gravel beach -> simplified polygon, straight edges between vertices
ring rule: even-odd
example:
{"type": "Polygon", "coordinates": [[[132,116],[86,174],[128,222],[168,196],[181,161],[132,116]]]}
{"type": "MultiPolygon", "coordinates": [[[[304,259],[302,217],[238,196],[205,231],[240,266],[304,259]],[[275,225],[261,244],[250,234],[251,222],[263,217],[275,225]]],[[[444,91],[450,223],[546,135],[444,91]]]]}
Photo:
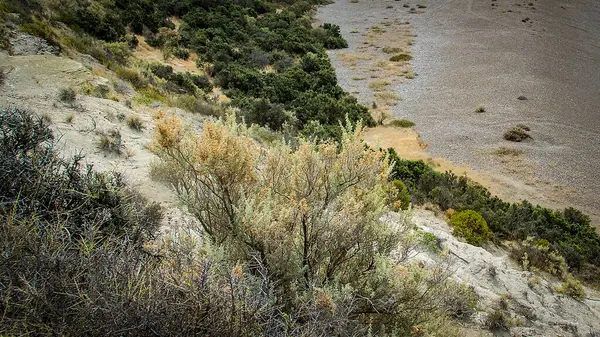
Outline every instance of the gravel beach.
{"type": "MultiPolygon", "coordinates": [[[[592,0],[519,2],[498,0],[411,1],[340,0],[320,8],[317,15],[318,21],[338,24],[350,47],[343,53],[360,53],[365,32],[385,20],[402,20],[409,23],[414,41],[411,45],[413,79],[402,79],[391,84],[389,88],[403,99],[389,108],[389,113],[395,117],[413,120],[423,141],[428,144],[427,153],[434,158],[443,158],[459,165],[466,165],[479,174],[489,177],[484,183],[495,194],[512,201],[526,200],[555,208],[574,206],[589,214],[596,225],[600,225],[600,3],[592,0]],[[532,139],[517,144],[503,139],[503,132],[518,124],[528,125],[532,139]],[[474,112],[479,105],[485,106],[485,113],[474,112]],[[512,155],[502,155],[505,149],[511,150],[512,155]]],[[[354,81],[360,70],[341,59],[339,51],[330,51],[330,56],[335,66],[340,85],[357,96],[364,104],[371,105],[373,93],[367,84],[354,81]]]]}

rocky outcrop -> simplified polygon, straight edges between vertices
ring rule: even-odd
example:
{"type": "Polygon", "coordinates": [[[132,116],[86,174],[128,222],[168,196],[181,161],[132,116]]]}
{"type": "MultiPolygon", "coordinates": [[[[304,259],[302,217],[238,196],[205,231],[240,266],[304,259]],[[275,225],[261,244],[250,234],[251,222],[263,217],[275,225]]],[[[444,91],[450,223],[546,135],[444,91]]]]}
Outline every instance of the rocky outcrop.
{"type": "MultiPolygon", "coordinates": [[[[497,247],[491,246],[484,248],[472,246],[452,236],[452,230],[445,221],[438,218],[430,211],[417,210],[413,211],[413,221],[420,230],[435,235],[444,249],[456,279],[472,286],[480,297],[477,311],[471,318],[471,324],[475,327],[483,328],[486,324],[488,313],[498,309],[505,313],[508,329],[493,331],[494,335],[527,336],[600,336],[600,303],[598,293],[592,289],[586,287],[586,298],[579,300],[557,292],[556,289],[562,282],[551,275],[535,272],[525,271],[509,257],[507,252],[497,247]],[[497,308],[502,300],[502,308],[497,308]]],[[[440,254],[423,249],[416,258],[431,262],[441,259],[440,254]]],[[[481,330],[476,335],[487,333],[481,330]]]]}
{"type": "Polygon", "coordinates": [[[60,52],[60,48],[56,46],[51,45],[45,40],[41,38],[18,31],[14,31],[9,38],[9,51],[11,55],[19,56],[28,55],[58,55],[60,52]]]}

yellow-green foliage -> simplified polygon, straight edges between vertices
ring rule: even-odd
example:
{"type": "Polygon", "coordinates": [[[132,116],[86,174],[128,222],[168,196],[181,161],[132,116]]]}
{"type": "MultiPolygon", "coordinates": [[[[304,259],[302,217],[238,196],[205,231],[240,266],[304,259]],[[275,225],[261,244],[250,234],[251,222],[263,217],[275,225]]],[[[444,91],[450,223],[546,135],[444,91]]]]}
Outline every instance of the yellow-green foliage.
{"type": "Polygon", "coordinates": [[[391,204],[393,210],[406,210],[410,207],[411,196],[407,189],[405,185],[402,181],[396,179],[392,183],[393,189],[392,187],[391,204]]]}
{"type": "Polygon", "coordinates": [[[568,275],[568,266],[564,258],[559,254],[551,249],[551,247],[548,241],[543,239],[534,239],[533,237],[529,237],[519,244],[513,243],[511,246],[511,255],[515,260],[519,261],[525,270],[530,270],[535,269],[542,270],[554,275],[564,278],[568,275]]]}
{"type": "Polygon", "coordinates": [[[478,213],[472,210],[466,210],[454,214],[450,219],[449,223],[453,228],[453,234],[464,238],[468,243],[476,246],[480,246],[484,243],[491,237],[492,233],[489,231],[488,226],[484,218],[478,213]]]}
{"type": "MultiPolygon", "coordinates": [[[[253,140],[246,126],[238,124],[231,113],[226,120],[205,123],[203,131],[199,135],[186,130],[179,119],[159,113],[155,126],[154,151],[162,160],[152,168],[152,176],[170,184],[198,221],[207,239],[222,248],[228,260],[264,266],[263,275],[270,275],[274,290],[281,295],[278,302],[292,312],[300,310],[300,315],[314,315],[346,320],[359,329],[370,326],[377,335],[386,329],[397,331],[399,335],[408,335],[416,324],[426,331],[445,331],[445,305],[450,303],[462,313],[464,306],[454,300],[443,302],[456,285],[448,285],[445,272],[431,272],[423,266],[406,262],[403,266],[399,256],[409,256],[410,244],[418,245],[418,240],[408,240],[412,226],[405,216],[394,227],[379,220],[385,212],[389,194],[389,163],[381,152],[366,149],[359,137],[360,127],[347,126],[342,130],[341,143],[326,141],[317,144],[309,140],[301,140],[296,149],[275,141],[271,147],[263,147],[253,140]],[[361,312],[365,314],[347,316],[352,312],[361,312]]],[[[328,330],[318,328],[309,335],[326,335],[328,330]]],[[[353,334],[365,334],[357,330],[353,334]]]]}
{"type": "Polygon", "coordinates": [[[585,291],[583,286],[580,281],[579,281],[572,276],[568,275],[565,280],[562,284],[557,290],[560,292],[577,299],[582,299],[585,295],[585,291]]]}
{"type": "Polygon", "coordinates": [[[146,105],[150,104],[154,102],[165,102],[167,98],[155,89],[153,88],[145,88],[140,90],[139,90],[137,95],[135,96],[133,100],[137,103],[142,105],[146,105]]]}

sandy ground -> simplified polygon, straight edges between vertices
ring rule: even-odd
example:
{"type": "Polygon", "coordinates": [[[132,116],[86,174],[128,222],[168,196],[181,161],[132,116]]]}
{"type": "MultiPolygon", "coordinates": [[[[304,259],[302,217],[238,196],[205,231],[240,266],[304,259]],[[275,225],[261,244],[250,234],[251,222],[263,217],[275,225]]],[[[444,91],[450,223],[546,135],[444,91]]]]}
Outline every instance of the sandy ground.
{"type": "MultiPolygon", "coordinates": [[[[418,155],[464,168],[467,174],[501,197],[513,201],[525,199],[554,208],[574,206],[588,213],[596,224],[600,224],[600,50],[600,3],[590,0],[558,1],[530,1],[475,0],[430,1],[338,0],[333,4],[320,8],[318,12],[319,20],[340,25],[342,33],[349,43],[349,49],[330,52],[341,86],[354,94],[365,104],[371,106],[376,93],[366,80],[357,81],[373,63],[364,53],[383,55],[384,44],[397,44],[414,58],[408,67],[414,75],[394,79],[384,88],[402,98],[388,109],[395,118],[407,118],[417,123],[415,129],[428,146],[418,155]],[[394,35],[413,39],[412,43],[396,42],[387,37],[373,40],[373,26],[393,30],[396,25],[384,26],[384,22],[403,22],[411,33],[398,31],[394,35]],[[530,126],[533,140],[521,143],[510,143],[501,137],[508,128],[521,123],[530,126]],[[486,113],[474,113],[478,105],[485,105],[486,113]],[[358,54],[353,63],[347,61],[347,54],[358,54]],[[508,155],[501,154],[505,148],[515,150],[508,155]],[[517,100],[522,94],[528,100],[517,100]]],[[[394,142],[388,130],[371,136],[381,142],[394,142]]]]}

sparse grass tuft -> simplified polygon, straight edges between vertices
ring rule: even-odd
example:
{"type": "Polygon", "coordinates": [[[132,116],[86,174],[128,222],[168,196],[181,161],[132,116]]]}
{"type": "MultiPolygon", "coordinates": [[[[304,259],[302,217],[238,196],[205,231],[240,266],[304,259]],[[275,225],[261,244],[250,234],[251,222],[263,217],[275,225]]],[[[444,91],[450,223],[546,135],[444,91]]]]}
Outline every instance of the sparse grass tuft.
{"type": "Polygon", "coordinates": [[[383,91],[385,90],[387,86],[391,84],[389,81],[385,80],[376,80],[372,82],[369,85],[370,88],[375,91],[383,91]]]}
{"type": "Polygon", "coordinates": [[[65,118],[65,122],[71,124],[74,120],[75,116],[74,112],[72,112],[65,118]]]}
{"type": "Polygon", "coordinates": [[[6,75],[3,69],[0,69],[0,86],[1,86],[5,83],[6,77],[6,75]]]}
{"type": "Polygon", "coordinates": [[[63,102],[70,103],[74,102],[76,99],[76,92],[73,88],[67,87],[68,88],[63,88],[59,90],[58,97],[59,100],[63,102]]]}
{"type": "Polygon", "coordinates": [[[523,150],[519,149],[503,147],[500,147],[494,151],[494,154],[498,156],[512,156],[514,157],[522,155],[524,152],[523,150]]]}
{"type": "Polygon", "coordinates": [[[99,148],[107,152],[112,153],[121,154],[123,146],[122,141],[122,137],[119,130],[113,130],[107,133],[100,133],[99,148]]]}
{"type": "Polygon", "coordinates": [[[382,48],[382,51],[387,54],[392,54],[399,53],[403,50],[401,48],[393,47],[388,47],[390,46],[382,48]]]}
{"type": "Polygon", "coordinates": [[[415,123],[409,120],[405,119],[401,119],[397,120],[394,120],[389,124],[395,127],[405,128],[409,128],[415,126],[415,123]]]}
{"type": "Polygon", "coordinates": [[[475,110],[476,113],[482,113],[486,111],[485,106],[480,104],[480,105],[477,106],[475,110]]]}
{"type": "Polygon", "coordinates": [[[129,115],[126,120],[127,125],[132,129],[138,131],[145,129],[144,122],[138,115],[129,115]]]}
{"type": "Polygon", "coordinates": [[[130,68],[123,67],[119,67],[116,71],[117,76],[122,79],[130,83],[134,88],[139,89],[145,88],[147,85],[147,81],[137,70],[130,68]]]}
{"type": "Polygon", "coordinates": [[[393,92],[389,92],[385,91],[387,92],[379,92],[375,94],[375,97],[389,103],[394,101],[398,101],[401,100],[401,97],[397,94],[393,92]]]}
{"type": "Polygon", "coordinates": [[[412,60],[412,56],[409,55],[405,53],[401,53],[396,55],[395,55],[390,58],[390,61],[395,62],[401,62],[408,61],[412,60]]]}

